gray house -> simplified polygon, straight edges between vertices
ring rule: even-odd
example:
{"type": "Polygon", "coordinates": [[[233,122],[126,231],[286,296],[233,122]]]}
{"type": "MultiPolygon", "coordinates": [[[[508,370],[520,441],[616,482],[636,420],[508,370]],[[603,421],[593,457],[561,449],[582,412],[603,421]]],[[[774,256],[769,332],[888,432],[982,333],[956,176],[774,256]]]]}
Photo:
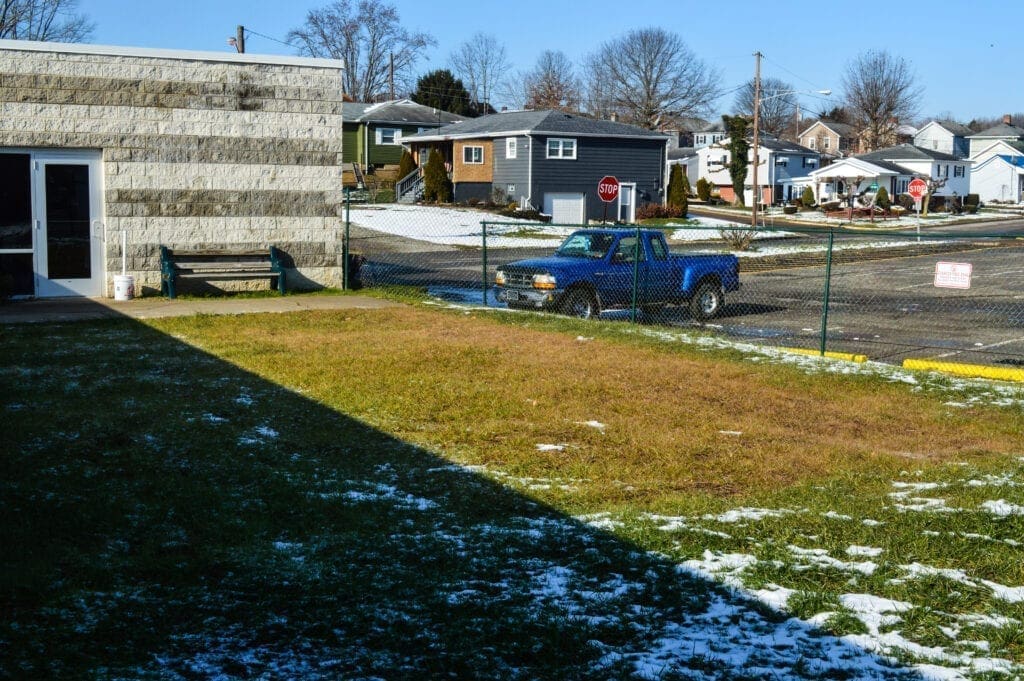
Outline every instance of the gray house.
{"type": "Polygon", "coordinates": [[[668,139],[667,135],[616,122],[591,119],[557,110],[504,112],[469,120],[403,139],[423,166],[428,153],[442,153],[451,171],[455,201],[494,200],[514,202],[552,216],[555,223],[579,224],[591,219],[606,219],[630,222],[635,219],[637,206],[649,203],[663,204],[668,139]],[[601,201],[597,192],[598,183],[606,175],[619,179],[620,189],[618,200],[608,205],[601,201]]]}

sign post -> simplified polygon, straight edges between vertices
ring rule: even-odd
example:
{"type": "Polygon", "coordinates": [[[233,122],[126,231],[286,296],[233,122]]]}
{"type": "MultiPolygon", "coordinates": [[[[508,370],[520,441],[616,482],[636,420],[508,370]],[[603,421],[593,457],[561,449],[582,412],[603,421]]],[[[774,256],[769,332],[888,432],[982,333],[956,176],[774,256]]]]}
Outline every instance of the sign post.
{"type": "Polygon", "coordinates": [[[608,204],[618,199],[620,188],[619,182],[615,176],[605,176],[598,182],[598,197],[605,203],[604,212],[604,217],[603,222],[607,223],[607,218],[608,204]]]}
{"type": "Polygon", "coordinates": [[[920,241],[921,203],[923,198],[927,192],[927,183],[923,180],[919,178],[915,178],[908,184],[907,192],[914,200],[917,213],[917,227],[918,241],[920,241]]]}

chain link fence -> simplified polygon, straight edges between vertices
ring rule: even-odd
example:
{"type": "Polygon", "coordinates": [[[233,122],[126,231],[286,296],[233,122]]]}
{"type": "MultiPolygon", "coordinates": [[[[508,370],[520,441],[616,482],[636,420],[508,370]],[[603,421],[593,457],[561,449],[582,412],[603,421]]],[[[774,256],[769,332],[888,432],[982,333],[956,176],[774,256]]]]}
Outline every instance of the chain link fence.
{"type": "MultiPolygon", "coordinates": [[[[711,319],[701,319],[689,301],[675,300],[669,305],[648,303],[667,299],[664,293],[652,295],[664,282],[649,263],[636,262],[634,275],[619,277],[620,294],[601,301],[600,318],[680,328],[698,327],[726,337],[816,353],[843,353],[896,364],[910,358],[1024,369],[1024,235],[981,235],[956,232],[864,231],[788,226],[757,229],[750,250],[738,253],[740,289],[726,292],[724,304],[711,319]]],[[[494,274],[501,265],[551,255],[569,233],[584,226],[501,219],[478,209],[453,209],[394,204],[384,205],[353,204],[348,208],[345,229],[353,287],[411,287],[436,299],[458,304],[506,307],[497,297],[494,274]]],[[[750,227],[688,224],[655,227],[664,233],[673,254],[729,254],[726,236],[742,236],[750,227]]]]}

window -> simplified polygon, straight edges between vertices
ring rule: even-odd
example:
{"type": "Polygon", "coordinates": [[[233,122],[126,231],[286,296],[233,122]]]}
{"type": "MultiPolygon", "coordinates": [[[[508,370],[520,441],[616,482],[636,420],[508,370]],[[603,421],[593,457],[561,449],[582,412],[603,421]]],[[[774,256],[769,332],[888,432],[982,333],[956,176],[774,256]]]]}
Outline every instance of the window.
{"type": "Polygon", "coordinates": [[[483,146],[465,146],[463,149],[463,164],[483,164],[483,146]]]}
{"type": "Polygon", "coordinates": [[[898,183],[898,193],[903,194],[907,192],[909,184],[909,180],[905,179],[900,179],[898,183]]]}
{"type": "Polygon", "coordinates": [[[816,139],[812,137],[808,141],[808,145],[807,143],[808,148],[813,149],[811,150],[816,149],[816,139]]]}
{"type": "Polygon", "coordinates": [[[965,170],[964,166],[956,165],[958,166],[954,166],[954,177],[965,177],[965,170]]]}
{"type": "Polygon", "coordinates": [[[576,139],[552,138],[547,139],[547,158],[576,159],[576,139]]]}
{"type": "Polygon", "coordinates": [[[385,128],[378,128],[376,131],[376,145],[395,145],[400,144],[401,134],[401,129],[385,128]]]}
{"type": "MultiPolygon", "coordinates": [[[[632,263],[637,253],[637,241],[636,237],[624,237],[620,240],[613,257],[612,263],[632,263]]],[[[645,260],[645,254],[642,248],[639,251],[639,259],[641,262],[645,260]]]]}
{"type": "Polygon", "coordinates": [[[938,140],[933,140],[932,142],[933,150],[937,150],[938,148],[938,140]]]}
{"type": "Polygon", "coordinates": [[[830,146],[831,141],[830,137],[825,136],[823,140],[823,149],[828,150],[829,150],[831,145],[830,146]]]}
{"type": "Polygon", "coordinates": [[[516,138],[506,138],[506,159],[513,159],[517,158],[517,142],[516,138]]]}
{"type": "Polygon", "coordinates": [[[659,238],[652,237],[648,237],[648,244],[653,255],[654,260],[659,261],[663,261],[668,259],[668,255],[667,248],[664,241],[659,238]]]}

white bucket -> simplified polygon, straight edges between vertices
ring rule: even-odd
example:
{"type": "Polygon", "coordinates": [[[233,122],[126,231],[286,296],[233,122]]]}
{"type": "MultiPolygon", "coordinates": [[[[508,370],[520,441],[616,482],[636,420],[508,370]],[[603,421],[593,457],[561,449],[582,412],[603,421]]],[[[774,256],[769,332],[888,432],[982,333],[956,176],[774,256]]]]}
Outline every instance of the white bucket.
{"type": "Polygon", "coordinates": [[[134,296],[134,277],[130,275],[114,275],[114,299],[117,301],[124,301],[131,300],[134,296]]]}

